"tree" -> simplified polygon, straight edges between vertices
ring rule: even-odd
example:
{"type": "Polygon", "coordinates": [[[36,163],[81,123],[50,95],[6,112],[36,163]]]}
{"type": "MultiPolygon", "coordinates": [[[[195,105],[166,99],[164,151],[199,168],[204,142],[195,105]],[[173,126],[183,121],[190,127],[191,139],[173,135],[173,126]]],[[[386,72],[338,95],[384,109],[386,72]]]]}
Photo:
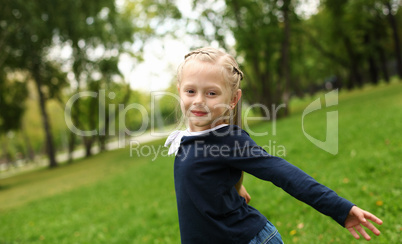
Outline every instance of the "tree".
{"type": "MultiPolygon", "coordinates": [[[[157,35],[156,30],[163,21],[170,18],[179,18],[180,14],[171,1],[166,1],[162,3],[149,0],[147,1],[126,1],[121,7],[113,6],[103,7],[99,14],[92,14],[90,18],[91,27],[88,33],[83,33],[79,30],[72,30],[68,29],[72,48],[73,58],[72,71],[74,78],[72,83],[76,83],[74,93],[76,94],[82,91],[86,91],[99,92],[102,88],[107,93],[113,92],[117,89],[125,94],[118,99],[122,105],[126,104],[130,97],[131,91],[128,84],[122,86],[113,84],[117,82],[121,84],[125,82],[118,68],[119,56],[124,53],[130,55],[135,62],[140,62],[142,58],[142,49],[147,40],[157,35]],[[96,57],[90,56],[96,49],[102,48],[101,54],[96,57]],[[136,46],[136,50],[131,52],[132,46],[136,46]],[[95,79],[94,76],[101,77],[95,79]]],[[[96,123],[99,107],[90,99],[77,100],[71,114],[74,125],[79,128],[95,128],[97,125],[102,124],[97,130],[101,133],[97,135],[81,135],[86,149],[86,155],[90,156],[92,147],[97,139],[100,145],[100,150],[105,150],[106,141],[109,136],[107,133],[102,133],[108,128],[110,121],[109,116],[105,117],[104,121],[96,123]],[[91,112],[87,113],[81,113],[87,109],[86,106],[91,106],[91,112]]],[[[73,152],[76,142],[76,133],[69,131],[69,155],[73,152]]],[[[78,25],[84,22],[86,15],[77,17],[70,19],[78,25]]],[[[109,109],[108,102],[112,99],[106,98],[106,103],[103,104],[105,115],[109,114],[109,109]]],[[[116,103],[117,99],[112,102],[116,103]]]]}
{"type": "Polygon", "coordinates": [[[399,6],[395,1],[369,0],[342,1],[326,0],[321,2],[322,7],[318,14],[312,17],[305,29],[306,34],[311,39],[315,46],[324,56],[332,61],[331,63],[339,67],[337,73],[342,73],[347,72],[347,87],[352,88],[356,86],[360,86],[365,82],[369,81],[376,84],[379,81],[381,73],[383,79],[389,81],[389,73],[387,64],[395,54],[398,64],[398,45],[399,41],[396,41],[394,28],[391,21],[386,20],[393,20],[399,6]],[[391,46],[395,46],[395,50],[389,50],[391,46]],[[391,45],[390,40],[394,40],[394,45],[391,45]],[[342,57],[345,53],[347,58],[342,57]],[[392,4],[391,11],[388,11],[392,4]]]}
{"type": "Polygon", "coordinates": [[[394,43],[395,49],[395,55],[397,63],[397,72],[400,78],[402,78],[402,52],[400,39],[398,29],[399,31],[398,23],[395,16],[394,12],[396,12],[395,9],[399,9],[400,1],[395,1],[389,0],[387,1],[382,1],[385,6],[387,11],[387,15],[391,29],[392,29],[392,35],[394,43]],[[395,7],[392,6],[394,5],[395,7]]]}
{"type": "Polygon", "coordinates": [[[50,53],[50,49],[54,44],[55,39],[66,41],[70,39],[67,29],[81,29],[82,33],[85,31],[85,25],[71,25],[64,17],[66,13],[80,13],[84,15],[93,10],[92,14],[98,12],[105,3],[113,1],[91,2],[85,1],[83,8],[80,8],[81,1],[46,1],[46,0],[30,2],[20,1],[8,1],[3,5],[4,9],[12,14],[1,15],[5,17],[2,21],[5,32],[3,40],[6,45],[6,60],[9,67],[15,70],[24,70],[28,71],[30,76],[35,84],[39,99],[40,108],[46,140],[46,145],[50,168],[58,165],[55,158],[55,151],[49,118],[46,108],[46,102],[48,98],[44,90],[51,92],[59,91],[65,83],[65,76],[57,80],[55,73],[62,74],[58,66],[51,62],[50,53]]]}
{"type": "MultiPolygon", "coordinates": [[[[236,52],[236,56],[240,56],[244,61],[240,62],[245,74],[245,80],[243,88],[245,97],[249,102],[257,102],[262,104],[272,111],[273,115],[285,116],[289,113],[287,104],[291,95],[293,88],[297,86],[294,81],[292,71],[294,64],[292,60],[294,50],[291,47],[292,40],[298,37],[292,37],[292,33],[298,28],[299,18],[295,12],[295,8],[299,2],[290,0],[280,1],[252,1],[236,0],[234,1],[225,1],[225,8],[217,9],[212,6],[205,7],[202,17],[199,21],[202,27],[202,22],[206,20],[215,27],[215,34],[211,36],[206,36],[210,41],[214,39],[219,41],[220,45],[230,51],[231,47],[226,43],[227,29],[232,34],[236,41],[234,48],[236,52]],[[278,109],[283,109],[277,113],[278,109]]],[[[201,6],[207,3],[204,1],[195,1],[201,6]]]]}
{"type": "MultiPolygon", "coordinates": [[[[21,127],[22,117],[25,110],[25,107],[23,102],[18,103],[14,102],[14,98],[23,98],[27,96],[27,89],[24,83],[15,76],[11,74],[7,75],[0,70],[0,137],[12,131],[18,131],[21,127]]],[[[9,144],[4,142],[2,146],[3,150],[3,156],[10,161],[11,159],[11,154],[9,151],[9,144]]]]}
{"type": "MultiPolygon", "coordinates": [[[[397,20],[401,18],[399,8],[402,3],[398,0],[322,0],[316,14],[306,17],[298,11],[303,1],[292,0],[246,1],[242,0],[228,1],[214,1],[196,0],[195,9],[204,11],[196,21],[199,27],[195,34],[202,37],[212,44],[218,41],[220,46],[239,57],[239,61],[245,73],[246,79],[243,88],[246,101],[262,103],[270,108],[272,104],[284,104],[286,108],[289,98],[295,94],[300,96],[306,91],[314,92],[328,84],[339,88],[343,85],[349,88],[360,87],[366,82],[378,83],[380,79],[389,80],[389,64],[394,56],[398,67],[400,67],[400,43],[397,20]],[[236,42],[229,41],[232,36],[236,42]]],[[[281,109],[286,116],[286,109],[281,109]]]]}
{"type": "MultiPolygon", "coordinates": [[[[80,0],[41,0],[37,1],[7,0],[2,3],[0,18],[0,70],[7,68],[13,72],[27,72],[27,76],[34,82],[37,92],[46,140],[48,158],[50,167],[56,167],[55,151],[49,118],[46,108],[47,99],[55,98],[66,84],[66,72],[72,71],[75,80],[74,84],[77,92],[87,88],[95,80],[93,76],[97,76],[100,72],[106,78],[111,69],[103,69],[101,60],[117,60],[120,54],[128,51],[134,38],[138,38],[141,47],[144,40],[140,40],[145,35],[152,34],[153,27],[149,18],[170,15],[178,17],[178,12],[170,0],[160,3],[152,1],[129,1],[128,5],[120,6],[113,0],[88,1],[80,0]],[[54,57],[52,49],[67,46],[72,49],[72,55],[64,60],[59,57],[54,57]],[[134,24],[138,24],[129,10],[135,9],[138,19],[142,8],[146,14],[145,18],[150,21],[139,28],[134,24]],[[95,56],[99,50],[103,51],[102,56],[95,56]]],[[[70,148],[73,148],[75,135],[71,134],[70,148]]],[[[77,116],[80,111],[72,115],[79,126],[80,122],[77,116]]],[[[132,53],[133,58],[140,57],[140,52],[136,54],[132,53]]]]}

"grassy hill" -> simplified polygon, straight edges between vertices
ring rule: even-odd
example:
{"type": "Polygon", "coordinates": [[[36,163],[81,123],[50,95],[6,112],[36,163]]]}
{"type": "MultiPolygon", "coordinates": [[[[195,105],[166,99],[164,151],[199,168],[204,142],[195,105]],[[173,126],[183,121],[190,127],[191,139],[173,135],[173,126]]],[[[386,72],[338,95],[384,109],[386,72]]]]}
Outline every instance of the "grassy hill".
{"type": "MultiPolygon", "coordinates": [[[[43,169],[6,179],[0,180],[0,243],[180,243],[173,177],[173,157],[166,157],[166,151],[159,151],[157,159],[150,150],[162,150],[164,139],[140,146],[142,151],[127,148],[105,153],[51,170],[43,169]]],[[[338,111],[339,151],[335,156],[313,145],[304,135],[302,129],[302,113],[308,104],[322,95],[293,102],[291,117],[276,122],[275,127],[270,121],[251,126],[248,132],[268,132],[267,136],[251,136],[258,144],[270,149],[272,153],[283,157],[338,193],[364,209],[372,212],[384,220],[384,224],[380,228],[382,236],[373,238],[373,243],[399,243],[402,227],[400,222],[401,204],[402,166],[400,159],[402,152],[402,83],[393,83],[339,94],[339,102],[337,106],[315,111],[304,118],[304,127],[307,133],[321,140],[325,140],[326,112],[338,111]]],[[[244,184],[252,198],[251,203],[276,225],[286,243],[357,243],[349,233],[329,218],[320,214],[308,206],[294,199],[268,182],[246,175],[244,184]]]]}

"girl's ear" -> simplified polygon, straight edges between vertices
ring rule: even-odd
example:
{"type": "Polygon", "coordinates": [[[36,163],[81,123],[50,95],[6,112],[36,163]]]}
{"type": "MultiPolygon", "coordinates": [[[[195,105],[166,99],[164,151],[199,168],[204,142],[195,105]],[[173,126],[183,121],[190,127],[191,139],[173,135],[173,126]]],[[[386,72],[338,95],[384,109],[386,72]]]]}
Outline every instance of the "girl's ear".
{"type": "Polygon", "coordinates": [[[242,93],[241,89],[238,89],[236,93],[231,102],[231,104],[233,107],[236,106],[236,105],[239,101],[242,95],[242,93]]]}
{"type": "Polygon", "coordinates": [[[180,87],[178,83],[177,85],[177,89],[179,94],[180,94],[180,87]]]}
{"type": "Polygon", "coordinates": [[[230,103],[232,109],[234,108],[239,101],[241,97],[242,93],[241,94],[241,89],[237,89],[237,91],[232,100],[230,103]]]}

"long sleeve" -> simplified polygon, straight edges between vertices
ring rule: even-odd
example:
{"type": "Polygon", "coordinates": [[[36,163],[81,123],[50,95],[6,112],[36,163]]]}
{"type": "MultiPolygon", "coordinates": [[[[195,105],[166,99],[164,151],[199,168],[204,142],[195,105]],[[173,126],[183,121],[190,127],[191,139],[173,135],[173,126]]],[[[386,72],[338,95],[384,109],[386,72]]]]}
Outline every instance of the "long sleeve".
{"type": "Polygon", "coordinates": [[[271,156],[254,142],[245,131],[236,126],[228,126],[197,136],[182,136],[174,164],[174,175],[181,239],[182,243],[194,244],[199,243],[239,244],[248,243],[263,227],[267,221],[266,217],[247,203],[236,191],[235,186],[244,171],[264,180],[270,181],[296,198],[310,205],[322,213],[335,219],[340,225],[344,226],[344,222],[353,204],[337,195],[334,191],[320,184],[301,170],[283,159],[271,156]]]}
{"type": "Polygon", "coordinates": [[[255,176],[263,180],[269,181],[282,189],[297,199],[304,202],[324,214],[331,217],[341,225],[343,226],[348,213],[354,204],[339,196],[332,190],[318,182],[300,169],[281,158],[272,156],[265,152],[261,147],[247,143],[248,145],[241,147],[234,148],[236,157],[231,158],[228,164],[232,167],[242,170],[255,176]]]}

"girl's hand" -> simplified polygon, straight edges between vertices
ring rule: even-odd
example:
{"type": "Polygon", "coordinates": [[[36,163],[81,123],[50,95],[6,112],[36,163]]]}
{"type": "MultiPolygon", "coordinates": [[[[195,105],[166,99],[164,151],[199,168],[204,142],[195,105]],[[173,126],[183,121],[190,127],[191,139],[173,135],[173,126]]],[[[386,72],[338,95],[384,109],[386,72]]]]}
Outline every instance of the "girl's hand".
{"type": "Polygon", "coordinates": [[[384,222],[381,220],[374,215],[357,207],[358,206],[353,206],[350,211],[345,221],[345,228],[347,228],[352,235],[357,239],[361,238],[360,237],[356,230],[368,241],[372,238],[366,233],[366,232],[361,225],[365,226],[367,228],[372,231],[376,236],[380,235],[380,231],[370,222],[367,220],[370,220],[380,225],[384,222]]]}
{"type": "Polygon", "coordinates": [[[250,202],[251,198],[250,196],[243,185],[241,185],[240,189],[238,191],[239,195],[244,198],[245,198],[247,205],[250,202]]]}

